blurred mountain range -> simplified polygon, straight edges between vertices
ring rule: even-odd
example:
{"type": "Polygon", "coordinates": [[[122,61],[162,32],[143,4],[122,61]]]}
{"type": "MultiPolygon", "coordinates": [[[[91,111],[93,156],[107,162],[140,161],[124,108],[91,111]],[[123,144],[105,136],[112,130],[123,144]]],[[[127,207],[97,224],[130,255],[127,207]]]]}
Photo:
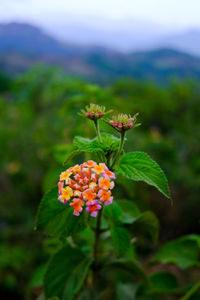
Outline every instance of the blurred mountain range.
{"type": "Polygon", "coordinates": [[[28,24],[16,23],[10,23],[6,24],[0,24],[0,70],[4,71],[11,74],[17,74],[26,70],[35,64],[54,65],[62,67],[68,74],[77,75],[92,80],[103,82],[109,81],[118,77],[132,77],[144,80],[154,80],[160,82],[165,82],[170,78],[175,77],[184,78],[189,77],[196,78],[200,78],[200,57],[191,55],[191,50],[184,54],[184,47],[193,47],[199,42],[200,32],[196,31],[177,37],[169,36],[170,45],[164,40],[162,45],[148,51],[141,51],[124,53],[101,46],[94,46],[80,45],[72,43],[61,42],[37,27],[28,24]]]}
{"type": "Polygon", "coordinates": [[[49,22],[42,23],[42,28],[44,28],[52,35],[64,41],[69,41],[83,45],[90,45],[95,44],[117,50],[121,52],[128,52],[150,50],[161,48],[171,48],[191,54],[200,56],[200,29],[191,28],[186,29],[161,25],[150,21],[135,19],[137,18],[127,18],[123,19],[115,18],[106,18],[90,16],[69,16],[65,17],[61,16],[59,20],[55,19],[53,23],[49,22]]]}

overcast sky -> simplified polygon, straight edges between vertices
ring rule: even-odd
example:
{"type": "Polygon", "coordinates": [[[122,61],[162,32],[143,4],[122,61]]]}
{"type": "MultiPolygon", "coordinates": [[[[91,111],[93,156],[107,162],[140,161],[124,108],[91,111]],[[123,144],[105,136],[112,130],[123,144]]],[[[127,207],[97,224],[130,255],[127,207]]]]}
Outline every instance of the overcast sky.
{"type": "Polygon", "coordinates": [[[71,15],[75,16],[78,15],[91,15],[94,17],[100,17],[116,20],[121,20],[125,18],[135,18],[141,20],[152,21],[163,25],[179,27],[200,27],[200,0],[99,0],[38,0],[0,0],[0,20],[1,22],[5,21],[18,20],[42,23],[47,22],[52,22],[69,17],[71,15]]]}

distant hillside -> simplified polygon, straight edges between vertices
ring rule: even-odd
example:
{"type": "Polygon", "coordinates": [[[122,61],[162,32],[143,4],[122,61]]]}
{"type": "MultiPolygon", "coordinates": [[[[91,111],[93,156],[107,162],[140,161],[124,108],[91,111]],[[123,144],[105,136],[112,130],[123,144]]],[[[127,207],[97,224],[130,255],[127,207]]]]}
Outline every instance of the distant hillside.
{"type": "Polygon", "coordinates": [[[61,18],[53,23],[43,22],[44,27],[51,35],[55,36],[64,41],[70,41],[82,45],[91,45],[96,44],[126,53],[133,51],[146,51],[161,48],[171,48],[194,55],[200,56],[200,28],[176,29],[176,26],[166,26],[149,21],[135,18],[129,18],[115,19],[103,17],[97,17],[84,15],[76,17],[68,15],[66,18],[61,18]]]}
{"type": "Polygon", "coordinates": [[[192,30],[189,30],[185,32],[177,34],[167,36],[164,38],[163,39],[161,38],[157,41],[156,45],[160,47],[165,47],[172,48],[177,50],[182,51],[189,53],[193,55],[196,55],[200,57],[200,30],[194,30],[196,29],[192,30]]]}
{"type": "Polygon", "coordinates": [[[45,34],[39,29],[33,26],[26,24],[11,23],[6,25],[0,25],[0,54],[11,53],[29,55],[37,55],[50,54],[59,55],[63,54],[64,50],[62,44],[57,42],[56,40],[49,36],[45,34]]]}
{"type": "Polygon", "coordinates": [[[172,77],[187,78],[185,77],[200,78],[200,58],[196,57],[170,49],[165,49],[127,54],[124,54],[101,47],[89,47],[63,43],[51,37],[36,27],[26,24],[11,23],[6,25],[0,25],[0,69],[8,73],[17,74],[26,70],[38,63],[46,65],[58,65],[70,74],[77,75],[91,80],[95,80],[101,82],[106,82],[114,79],[118,77],[132,77],[144,80],[154,80],[160,82],[165,82],[172,77]]]}
{"type": "Polygon", "coordinates": [[[8,24],[0,24],[0,54],[4,54],[11,53],[28,55],[32,56],[49,55],[60,56],[81,55],[87,53],[88,51],[99,52],[105,51],[103,47],[85,47],[77,45],[70,43],[69,44],[59,41],[52,37],[47,34],[40,29],[32,25],[20,23],[13,22],[8,24]]]}
{"type": "Polygon", "coordinates": [[[200,59],[184,53],[175,50],[169,49],[161,49],[157,50],[151,51],[133,53],[129,55],[112,55],[108,56],[96,55],[90,54],[85,60],[91,67],[91,64],[100,77],[101,75],[108,78],[112,76],[117,77],[133,77],[142,80],[152,80],[158,82],[163,82],[163,83],[172,78],[176,78],[177,77],[181,79],[188,78],[200,78],[200,59]]]}

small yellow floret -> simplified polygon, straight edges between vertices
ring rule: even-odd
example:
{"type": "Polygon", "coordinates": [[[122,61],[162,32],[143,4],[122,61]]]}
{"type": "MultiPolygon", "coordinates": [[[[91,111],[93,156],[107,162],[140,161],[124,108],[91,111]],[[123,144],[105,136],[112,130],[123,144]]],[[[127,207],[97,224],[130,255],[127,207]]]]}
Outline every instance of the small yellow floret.
{"type": "Polygon", "coordinates": [[[71,171],[67,170],[66,171],[61,173],[60,178],[60,180],[65,180],[73,173],[71,171]]]}
{"type": "Polygon", "coordinates": [[[68,200],[72,197],[73,193],[72,189],[69,187],[67,187],[63,189],[62,192],[61,198],[67,200],[68,200]]]}
{"type": "Polygon", "coordinates": [[[101,174],[104,170],[105,169],[103,165],[95,165],[94,167],[94,171],[99,174],[100,172],[101,174]]]}

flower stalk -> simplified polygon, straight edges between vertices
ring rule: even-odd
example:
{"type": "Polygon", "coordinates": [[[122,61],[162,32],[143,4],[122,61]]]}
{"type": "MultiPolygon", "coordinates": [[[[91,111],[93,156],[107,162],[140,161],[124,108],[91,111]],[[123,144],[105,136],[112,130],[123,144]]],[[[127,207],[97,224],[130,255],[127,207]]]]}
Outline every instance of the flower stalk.
{"type": "Polygon", "coordinates": [[[123,149],[124,142],[125,138],[125,133],[126,133],[125,131],[121,131],[120,134],[121,139],[120,140],[120,144],[116,154],[113,160],[111,167],[111,169],[113,169],[118,160],[123,149]]]}
{"type": "Polygon", "coordinates": [[[100,210],[97,218],[97,222],[95,232],[95,238],[93,251],[93,255],[95,266],[97,261],[98,255],[99,241],[101,230],[101,220],[102,214],[103,208],[101,211],[100,210]]]}
{"type": "Polygon", "coordinates": [[[108,114],[113,110],[106,111],[106,108],[104,106],[100,106],[95,104],[90,104],[85,107],[85,109],[82,109],[80,115],[89,119],[93,121],[94,121],[96,132],[99,143],[102,143],[102,141],[99,126],[99,122],[98,124],[99,119],[103,118],[103,117],[108,114]]]}
{"type": "Polygon", "coordinates": [[[93,257],[94,261],[93,268],[93,281],[94,287],[97,284],[98,280],[98,265],[99,247],[100,240],[101,228],[101,222],[102,218],[103,206],[101,211],[100,209],[98,216],[97,215],[97,220],[95,232],[95,239],[93,249],[93,257]]]}
{"type": "Polygon", "coordinates": [[[99,143],[103,143],[102,142],[100,131],[98,119],[95,119],[94,122],[97,136],[99,143]]]}

